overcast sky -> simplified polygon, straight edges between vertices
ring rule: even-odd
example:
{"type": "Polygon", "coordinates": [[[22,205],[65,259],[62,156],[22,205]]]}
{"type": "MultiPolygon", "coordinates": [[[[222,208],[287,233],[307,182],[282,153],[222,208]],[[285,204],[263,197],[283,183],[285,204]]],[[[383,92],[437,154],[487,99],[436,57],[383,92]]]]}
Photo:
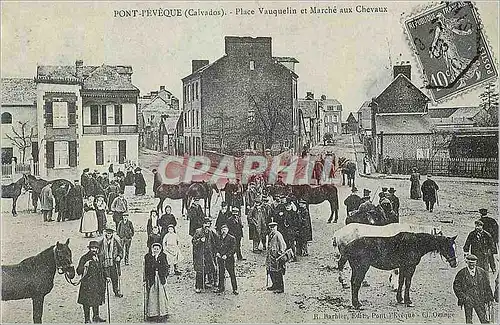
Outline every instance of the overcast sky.
{"type": "MultiPolygon", "coordinates": [[[[224,36],[272,36],[273,56],[293,56],[300,62],[296,67],[299,78],[299,97],[304,97],[307,91],[313,91],[318,98],[321,94],[336,98],[344,105],[344,121],[350,111],[356,111],[364,101],[376,96],[388,85],[392,78],[391,64],[401,59],[412,62],[412,79],[419,88],[424,83],[403,31],[401,17],[430,3],[388,2],[226,2],[222,3],[166,2],[136,3],[100,2],[2,3],[1,71],[2,77],[35,77],[37,65],[73,65],[76,59],[83,59],[87,65],[133,65],[133,83],[145,94],[164,85],[180,99],[182,86],[180,79],[191,73],[191,59],[207,59],[212,62],[224,54],[224,36]],[[240,16],[181,18],[152,17],[148,18],[114,18],[114,10],[125,9],[194,8],[234,11],[239,7],[256,10],[255,16],[240,16]],[[275,16],[258,14],[258,8],[286,8],[288,4],[290,8],[330,7],[352,7],[354,11],[357,4],[367,7],[387,7],[388,13],[367,13],[275,16]]],[[[477,7],[484,26],[484,31],[494,51],[493,55],[498,61],[498,4],[494,2],[478,2],[477,7]]],[[[475,105],[479,91],[472,91],[458,98],[448,101],[445,105],[475,105]]]]}

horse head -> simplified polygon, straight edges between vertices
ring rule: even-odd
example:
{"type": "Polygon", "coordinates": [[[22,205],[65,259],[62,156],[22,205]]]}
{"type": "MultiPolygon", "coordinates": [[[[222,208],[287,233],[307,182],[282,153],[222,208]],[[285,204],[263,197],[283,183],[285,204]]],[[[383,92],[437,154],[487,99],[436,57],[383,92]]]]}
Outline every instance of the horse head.
{"type": "Polygon", "coordinates": [[[452,268],[458,267],[457,266],[457,259],[455,247],[455,240],[457,236],[452,237],[440,236],[435,236],[439,239],[439,243],[438,250],[441,256],[445,258],[452,268]]]}
{"type": "Polygon", "coordinates": [[[23,174],[22,178],[21,178],[15,183],[18,183],[24,191],[28,191],[32,189],[28,180],[27,174],[23,174]]]}
{"type": "Polygon", "coordinates": [[[75,276],[75,269],[72,263],[72,253],[69,247],[69,237],[64,244],[57,242],[54,248],[54,252],[56,267],[59,274],[65,274],[69,279],[73,279],[75,276]]]}

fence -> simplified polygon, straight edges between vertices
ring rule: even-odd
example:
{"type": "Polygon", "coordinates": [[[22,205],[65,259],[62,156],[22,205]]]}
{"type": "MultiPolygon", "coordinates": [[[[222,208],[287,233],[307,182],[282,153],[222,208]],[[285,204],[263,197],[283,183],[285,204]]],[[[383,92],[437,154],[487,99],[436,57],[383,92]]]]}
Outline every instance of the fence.
{"type": "Polygon", "coordinates": [[[463,177],[498,179],[498,158],[459,158],[437,159],[398,159],[392,158],[387,161],[383,161],[381,165],[380,172],[386,173],[389,172],[393,174],[411,174],[413,167],[417,168],[419,173],[424,174],[430,174],[442,176],[463,177]]]}
{"type": "Polygon", "coordinates": [[[9,164],[2,164],[2,177],[5,178],[11,178],[16,175],[23,174],[31,174],[37,176],[39,176],[39,164],[37,163],[29,164],[20,164],[13,163],[9,164]]]}

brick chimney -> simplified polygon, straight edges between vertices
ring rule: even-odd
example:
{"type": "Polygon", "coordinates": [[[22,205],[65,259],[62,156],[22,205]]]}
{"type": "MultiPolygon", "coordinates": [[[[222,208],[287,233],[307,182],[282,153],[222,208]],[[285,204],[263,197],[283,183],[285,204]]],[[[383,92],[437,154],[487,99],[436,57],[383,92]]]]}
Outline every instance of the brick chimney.
{"type": "Polygon", "coordinates": [[[327,99],[326,95],[321,95],[321,100],[325,101],[327,99]]]}
{"type": "Polygon", "coordinates": [[[164,91],[165,90],[165,86],[160,86],[160,91],[164,91]]]}
{"type": "Polygon", "coordinates": [[[398,64],[397,61],[395,66],[394,64],[393,71],[393,75],[394,79],[400,74],[402,74],[406,76],[410,81],[411,79],[411,66],[409,61],[403,61],[398,64]]]}
{"type": "Polygon", "coordinates": [[[83,68],[83,60],[76,60],[75,65],[75,73],[77,78],[80,79],[82,78],[83,68]]]}
{"type": "Polygon", "coordinates": [[[304,99],[309,100],[313,100],[314,98],[314,93],[312,92],[308,92],[310,91],[306,92],[306,98],[304,99]]]}
{"type": "Polygon", "coordinates": [[[192,73],[196,72],[197,71],[203,67],[209,64],[209,60],[192,60],[192,73]]]}

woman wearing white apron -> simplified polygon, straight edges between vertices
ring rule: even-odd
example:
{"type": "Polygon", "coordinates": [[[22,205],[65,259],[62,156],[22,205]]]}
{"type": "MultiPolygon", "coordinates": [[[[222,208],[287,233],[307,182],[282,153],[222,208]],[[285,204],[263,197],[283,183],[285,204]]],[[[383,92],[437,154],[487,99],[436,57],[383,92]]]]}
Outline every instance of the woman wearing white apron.
{"type": "Polygon", "coordinates": [[[169,225],[166,233],[163,239],[163,248],[166,255],[168,264],[171,266],[173,265],[175,275],[181,275],[181,273],[178,269],[178,264],[180,260],[180,248],[179,243],[178,236],[175,232],[175,228],[173,225],[169,225]]]}
{"type": "Polygon", "coordinates": [[[98,221],[95,206],[94,197],[89,196],[86,203],[84,205],[84,213],[81,219],[80,228],[80,232],[85,234],[85,238],[93,237],[93,233],[98,231],[98,221]]]}
{"type": "Polygon", "coordinates": [[[145,272],[144,276],[145,288],[145,312],[146,320],[150,321],[163,322],[165,321],[168,315],[168,299],[166,285],[166,279],[169,273],[169,267],[166,256],[162,251],[162,246],[158,242],[151,245],[151,251],[145,255],[145,272]]]}

